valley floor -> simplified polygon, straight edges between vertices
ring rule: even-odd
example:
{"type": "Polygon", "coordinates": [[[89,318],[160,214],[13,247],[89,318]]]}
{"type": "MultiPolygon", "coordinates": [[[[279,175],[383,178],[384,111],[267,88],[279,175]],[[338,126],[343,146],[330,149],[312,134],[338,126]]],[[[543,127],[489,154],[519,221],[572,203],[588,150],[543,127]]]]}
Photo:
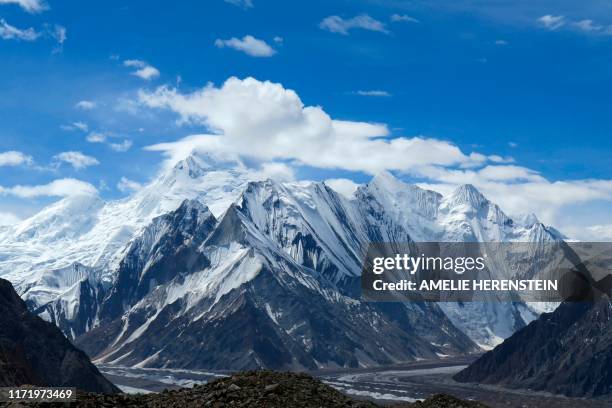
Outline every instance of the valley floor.
{"type": "MultiPolygon", "coordinates": [[[[494,386],[459,383],[453,380],[452,376],[473,361],[475,357],[450,358],[439,361],[423,361],[395,366],[370,369],[344,370],[328,370],[311,373],[325,383],[354,398],[373,400],[380,403],[414,402],[428,398],[435,394],[450,394],[466,400],[475,400],[493,407],[509,407],[602,408],[611,406],[612,399],[577,399],[526,390],[510,390],[494,386]]],[[[214,380],[230,373],[185,370],[129,368],[103,365],[98,367],[109,379],[127,393],[146,392],[159,392],[165,389],[175,389],[214,380]]]]}

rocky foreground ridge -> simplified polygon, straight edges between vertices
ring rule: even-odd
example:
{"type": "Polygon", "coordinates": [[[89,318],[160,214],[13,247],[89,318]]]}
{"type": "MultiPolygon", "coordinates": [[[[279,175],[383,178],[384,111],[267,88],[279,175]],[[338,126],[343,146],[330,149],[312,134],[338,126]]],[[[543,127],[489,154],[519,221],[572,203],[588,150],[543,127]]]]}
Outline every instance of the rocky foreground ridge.
{"type": "MultiPolygon", "coordinates": [[[[149,407],[153,408],[194,407],[227,407],[270,408],[317,407],[334,408],[338,407],[373,408],[382,406],[369,401],[352,399],[310,375],[297,373],[265,371],[247,371],[203,385],[160,393],[139,395],[117,394],[110,395],[98,394],[79,394],[77,402],[69,404],[22,404],[16,403],[0,405],[6,407],[66,406],[91,407],[149,407]]],[[[470,401],[463,401],[447,395],[436,395],[425,401],[412,404],[406,403],[391,406],[397,408],[403,407],[428,408],[487,408],[482,404],[470,401]]]]}
{"type": "Polygon", "coordinates": [[[106,379],[90,361],[86,354],[72,345],[54,324],[46,322],[29,312],[24,301],[20,298],[8,281],[0,279],[0,387],[28,384],[43,386],[51,386],[76,387],[83,390],[94,392],[114,393],[120,390],[106,379]]]}

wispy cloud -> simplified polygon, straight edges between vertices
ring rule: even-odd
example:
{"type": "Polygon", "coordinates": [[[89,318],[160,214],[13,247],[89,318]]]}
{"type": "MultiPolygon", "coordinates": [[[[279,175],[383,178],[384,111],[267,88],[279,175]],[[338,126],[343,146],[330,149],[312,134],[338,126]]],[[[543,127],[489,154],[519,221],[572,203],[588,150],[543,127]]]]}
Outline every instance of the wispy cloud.
{"type": "Polygon", "coordinates": [[[537,19],[537,22],[544,28],[551,31],[555,31],[561,29],[561,28],[589,34],[612,35],[612,25],[606,25],[598,23],[591,19],[573,20],[561,15],[544,15],[537,19]]]}
{"type": "Polygon", "coordinates": [[[134,59],[124,60],[123,66],[130,67],[137,69],[131,74],[145,80],[150,80],[159,77],[160,73],[158,69],[144,61],[134,59]]]}
{"type": "Polygon", "coordinates": [[[277,53],[273,48],[264,41],[256,38],[250,35],[246,35],[241,39],[235,37],[227,40],[219,39],[215,40],[215,46],[219,48],[228,47],[245,53],[248,55],[255,57],[270,57],[277,53]]]}
{"type": "Polygon", "coordinates": [[[32,198],[44,196],[57,197],[63,197],[84,194],[90,195],[97,194],[97,190],[92,184],[72,178],[65,178],[55,180],[47,184],[37,185],[18,185],[10,187],[6,187],[0,186],[0,195],[10,195],[22,198],[32,198]]]}
{"type": "Polygon", "coordinates": [[[86,140],[91,143],[96,143],[105,144],[113,150],[117,152],[127,152],[131,148],[133,144],[132,140],[126,138],[122,141],[118,142],[112,141],[112,139],[117,139],[117,136],[113,135],[110,136],[105,133],[97,132],[92,132],[87,135],[86,140]]]}
{"type": "Polygon", "coordinates": [[[550,30],[555,30],[560,28],[564,26],[567,22],[565,16],[559,15],[556,16],[548,14],[540,17],[537,20],[542,26],[550,30]]]}
{"type": "Polygon", "coordinates": [[[359,90],[354,93],[361,96],[363,96],[386,97],[388,97],[392,96],[389,92],[382,90],[359,90]]]}
{"type": "Polygon", "coordinates": [[[113,150],[117,152],[126,152],[132,147],[133,143],[130,139],[126,139],[119,143],[109,143],[108,146],[113,150]]]}
{"type": "Polygon", "coordinates": [[[390,18],[391,22],[406,22],[419,23],[420,21],[415,18],[412,17],[404,14],[403,15],[397,14],[393,14],[390,18]]]}
{"type": "Polygon", "coordinates": [[[355,29],[360,29],[384,33],[388,34],[389,32],[381,21],[377,20],[366,14],[362,14],[349,19],[345,19],[336,15],[329,16],[325,18],[320,22],[319,27],[324,30],[330,31],[330,32],[344,35],[348,35],[350,30],[355,29]]]}
{"type": "Polygon", "coordinates": [[[244,9],[253,8],[254,6],[252,0],[223,0],[227,3],[240,7],[244,9]]]}
{"type": "Polygon", "coordinates": [[[68,131],[80,130],[84,132],[88,132],[88,127],[87,123],[81,121],[77,121],[70,124],[62,125],[59,127],[63,130],[68,131]]]}
{"type": "Polygon", "coordinates": [[[0,152],[0,167],[5,166],[10,166],[29,165],[33,163],[33,158],[30,156],[23,153],[19,151],[6,151],[4,152],[0,152]]]}
{"type": "Polygon", "coordinates": [[[135,181],[129,179],[125,177],[121,177],[120,181],[117,184],[117,188],[122,192],[130,192],[139,190],[142,188],[142,184],[135,181]]]}
{"type": "Polygon", "coordinates": [[[107,138],[105,134],[97,132],[91,132],[86,138],[87,141],[91,143],[103,143],[105,142],[107,138]]]}
{"type": "Polygon", "coordinates": [[[96,107],[96,103],[92,101],[84,100],[82,100],[75,104],[75,108],[83,110],[90,110],[95,108],[96,107]]]}
{"type": "Polygon", "coordinates": [[[495,45],[500,46],[504,46],[508,45],[508,42],[504,40],[500,39],[495,41],[495,45]]]}
{"type": "Polygon", "coordinates": [[[20,29],[7,23],[5,19],[0,19],[0,38],[5,40],[9,40],[34,41],[40,37],[40,33],[39,33],[33,28],[20,29]]]}
{"type": "Polygon", "coordinates": [[[75,169],[80,170],[90,166],[98,165],[99,161],[95,158],[91,156],[88,156],[78,151],[68,151],[57,154],[53,157],[58,165],[63,162],[69,164],[75,169]]]}
{"type": "Polygon", "coordinates": [[[12,4],[20,6],[23,10],[29,13],[39,13],[49,8],[47,4],[42,0],[0,0],[0,5],[12,4]]]}

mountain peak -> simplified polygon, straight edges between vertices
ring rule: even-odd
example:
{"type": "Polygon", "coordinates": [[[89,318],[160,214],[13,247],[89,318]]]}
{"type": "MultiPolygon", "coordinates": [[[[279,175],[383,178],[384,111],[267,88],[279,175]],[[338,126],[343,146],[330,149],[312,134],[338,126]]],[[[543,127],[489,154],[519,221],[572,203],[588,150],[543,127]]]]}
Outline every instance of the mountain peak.
{"type": "Polygon", "coordinates": [[[463,184],[456,188],[453,192],[448,198],[448,202],[457,205],[470,205],[474,207],[479,207],[489,202],[485,196],[475,187],[471,184],[463,184]]]}
{"type": "Polygon", "coordinates": [[[405,183],[398,179],[391,173],[385,170],[378,173],[368,184],[379,188],[385,190],[396,190],[406,185],[405,183]]]}

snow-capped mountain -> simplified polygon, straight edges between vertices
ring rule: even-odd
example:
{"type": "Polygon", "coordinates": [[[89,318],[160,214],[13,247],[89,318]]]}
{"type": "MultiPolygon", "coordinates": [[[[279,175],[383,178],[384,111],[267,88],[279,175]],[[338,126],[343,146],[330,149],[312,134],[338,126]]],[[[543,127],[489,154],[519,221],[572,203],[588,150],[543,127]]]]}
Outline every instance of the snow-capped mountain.
{"type": "MultiPolygon", "coordinates": [[[[125,257],[129,242],[139,236],[152,219],[176,209],[186,199],[192,199],[207,203],[214,215],[220,215],[240,193],[242,187],[251,179],[252,173],[238,162],[220,160],[209,156],[192,155],[178,163],[132,196],[122,200],[106,202],[95,196],[70,196],[44,209],[34,216],[20,223],[0,231],[0,276],[12,282],[16,289],[32,309],[38,309],[48,304],[55,304],[53,313],[48,311],[43,315],[46,319],[56,321],[72,319],[72,311],[78,308],[78,292],[99,290],[98,285],[107,286],[114,280],[120,262],[125,257]],[[81,288],[84,277],[89,281],[81,288]]],[[[63,328],[68,335],[70,330],[63,328]]]]}
{"type": "Polygon", "coordinates": [[[281,183],[268,180],[252,182],[253,173],[238,163],[192,154],[126,200],[105,203],[96,197],[71,197],[56,203],[30,219],[0,232],[0,274],[12,281],[31,309],[56,325],[102,361],[146,366],[221,367],[225,363],[234,368],[261,367],[318,367],[371,365],[474,351],[475,344],[492,347],[537,316],[523,303],[366,304],[359,298],[359,277],[367,245],[372,242],[404,243],[411,241],[546,241],[559,239],[558,233],[535,221],[516,223],[470,185],[462,186],[448,197],[401,182],[386,172],[359,188],[352,199],[344,198],[323,183],[305,182],[281,183]],[[198,355],[180,356],[186,344],[198,355]]]}

